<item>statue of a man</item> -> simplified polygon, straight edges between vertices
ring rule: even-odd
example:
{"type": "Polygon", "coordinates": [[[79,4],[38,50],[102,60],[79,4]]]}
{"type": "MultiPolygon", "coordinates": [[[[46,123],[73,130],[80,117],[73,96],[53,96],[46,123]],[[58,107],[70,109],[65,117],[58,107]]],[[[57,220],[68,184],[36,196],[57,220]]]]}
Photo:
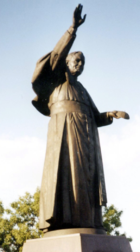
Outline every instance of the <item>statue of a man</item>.
{"type": "Polygon", "coordinates": [[[36,68],[32,78],[33,90],[37,93],[37,97],[33,101],[33,105],[43,114],[51,117],[49,124],[47,143],[47,148],[44,167],[40,198],[40,221],[39,225],[40,229],[46,231],[69,228],[90,228],[103,229],[101,206],[107,203],[103,168],[99,141],[97,127],[108,125],[112,123],[113,117],[119,118],[120,114],[117,111],[111,112],[100,113],[86,90],[81,83],[77,81],[77,77],[81,74],[84,68],[85,58],[82,52],[76,52],[68,54],[75,39],[77,28],[85,21],[86,15],[81,19],[82,5],[78,5],[73,14],[73,24],[66,32],[59,41],[52,52],[47,54],[37,62],[36,68]]]}

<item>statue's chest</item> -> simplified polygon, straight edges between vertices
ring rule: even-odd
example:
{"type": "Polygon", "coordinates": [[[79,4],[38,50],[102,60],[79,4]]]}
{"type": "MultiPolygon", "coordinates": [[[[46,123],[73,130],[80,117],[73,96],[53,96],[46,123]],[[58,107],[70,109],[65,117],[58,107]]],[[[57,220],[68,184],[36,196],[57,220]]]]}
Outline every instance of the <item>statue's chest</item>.
{"type": "Polygon", "coordinates": [[[87,105],[89,105],[89,101],[87,92],[86,91],[82,86],[79,82],[78,84],[78,82],[73,85],[72,85],[67,82],[66,82],[62,84],[61,84],[57,87],[54,90],[50,97],[49,105],[50,103],[50,105],[56,102],[64,100],[68,100],[80,102],[85,103],[87,105]]]}

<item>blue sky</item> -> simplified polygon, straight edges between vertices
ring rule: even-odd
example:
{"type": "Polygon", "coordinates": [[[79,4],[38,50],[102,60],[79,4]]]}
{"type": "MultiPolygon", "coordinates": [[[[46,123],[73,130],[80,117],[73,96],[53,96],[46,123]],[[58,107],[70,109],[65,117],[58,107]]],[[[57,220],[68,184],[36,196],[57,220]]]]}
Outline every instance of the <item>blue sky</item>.
{"type": "MultiPolygon", "coordinates": [[[[131,120],[115,120],[112,126],[104,127],[99,130],[100,135],[109,204],[113,204],[121,210],[125,211],[122,219],[123,225],[123,230],[133,237],[132,247],[135,252],[139,251],[138,223],[137,219],[140,205],[139,200],[139,184],[140,166],[139,149],[140,135],[139,131],[140,125],[140,105],[139,101],[140,89],[140,52],[139,48],[140,38],[140,1],[132,0],[90,0],[81,2],[83,5],[83,14],[87,14],[86,21],[78,30],[76,39],[71,51],[79,50],[83,51],[86,59],[85,70],[79,79],[89,92],[98,108],[101,112],[108,111],[116,109],[128,112],[131,120]]],[[[12,201],[17,199],[19,195],[23,195],[25,191],[34,192],[35,188],[40,185],[46,146],[47,132],[47,126],[49,119],[37,112],[31,104],[31,100],[36,96],[31,87],[31,79],[35,66],[37,60],[46,53],[52,50],[59,39],[72,23],[72,16],[74,8],[78,5],[78,1],[50,0],[31,1],[23,0],[6,0],[0,2],[0,32],[1,36],[0,43],[1,54],[0,61],[0,81],[1,85],[0,102],[0,113],[1,117],[0,128],[0,148],[2,159],[0,160],[1,170],[1,179],[0,188],[2,193],[0,197],[6,206],[12,201]]]]}

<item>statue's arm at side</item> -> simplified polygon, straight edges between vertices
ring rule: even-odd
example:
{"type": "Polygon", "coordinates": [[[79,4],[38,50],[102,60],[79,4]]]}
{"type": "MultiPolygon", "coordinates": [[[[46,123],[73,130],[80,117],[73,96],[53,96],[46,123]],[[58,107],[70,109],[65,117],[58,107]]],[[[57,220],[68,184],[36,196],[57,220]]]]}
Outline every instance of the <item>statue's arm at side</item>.
{"type": "Polygon", "coordinates": [[[94,116],[96,124],[97,124],[97,128],[98,127],[104,126],[112,124],[113,120],[113,118],[120,119],[118,118],[128,119],[130,118],[128,113],[127,113],[123,111],[118,111],[114,110],[116,111],[106,112],[100,113],[93,101],[89,94],[87,93],[89,98],[91,110],[94,116]]]}
{"type": "Polygon", "coordinates": [[[100,113],[99,112],[96,107],[94,115],[96,123],[98,127],[109,125],[113,122],[113,118],[119,119],[121,118],[125,119],[129,119],[130,118],[128,114],[129,113],[127,113],[123,111],[116,111],[115,109],[115,111],[100,113]]]}
{"type": "Polygon", "coordinates": [[[91,110],[93,114],[97,127],[105,126],[110,125],[113,121],[113,117],[108,114],[108,112],[106,112],[100,113],[98,109],[92,99],[90,95],[87,93],[89,98],[91,110]]]}
{"type": "Polygon", "coordinates": [[[98,127],[106,126],[112,124],[113,120],[113,117],[108,115],[108,112],[105,112],[101,113],[98,111],[99,112],[95,112],[94,115],[97,126],[98,127]]]}

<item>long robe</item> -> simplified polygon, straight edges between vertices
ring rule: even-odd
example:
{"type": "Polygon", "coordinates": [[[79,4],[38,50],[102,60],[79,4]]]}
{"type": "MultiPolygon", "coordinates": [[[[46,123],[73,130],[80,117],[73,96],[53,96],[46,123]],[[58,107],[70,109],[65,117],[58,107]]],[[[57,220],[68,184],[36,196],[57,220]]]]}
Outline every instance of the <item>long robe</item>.
{"type": "Polygon", "coordinates": [[[40,199],[40,221],[39,225],[40,229],[50,228],[55,229],[69,227],[98,227],[98,214],[101,205],[106,205],[106,193],[103,168],[99,141],[97,127],[107,125],[112,123],[111,119],[107,117],[107,113],[100,113],[86,90],[80,82],[71,83],[69,82],[65,60],[75,38],[75,36],[70,28],[62,37],[52,52],[46,55],[38,61],[32,80],[33,88],[38,96],[34,99],[33,104],[39,111],[45,115],[51,115],[48,131],[47,144],[47,149],[45,159],[42,181],[40,199]]]}

